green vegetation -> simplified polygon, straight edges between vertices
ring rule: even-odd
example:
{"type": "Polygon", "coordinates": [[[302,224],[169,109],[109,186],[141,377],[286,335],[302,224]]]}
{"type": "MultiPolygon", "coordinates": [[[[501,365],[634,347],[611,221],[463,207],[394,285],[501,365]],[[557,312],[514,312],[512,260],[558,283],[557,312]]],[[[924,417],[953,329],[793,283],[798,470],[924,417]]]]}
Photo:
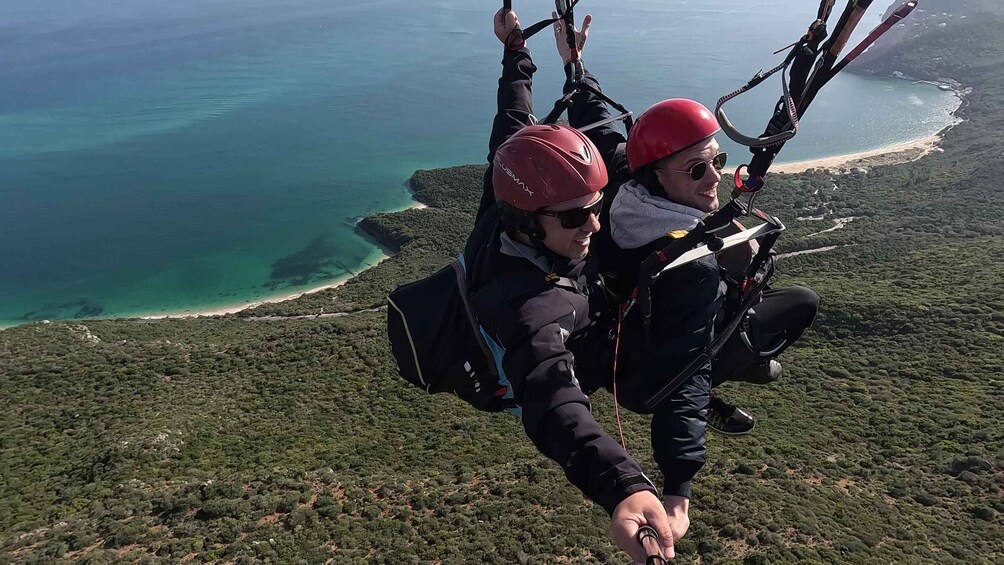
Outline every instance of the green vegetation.
{"type": "MultiPolygon", "coordinates": [[[[384,337],[382,312],[364,311],[380,305],[387,290],[438,268],[459,248],[472,222],[484,167],[473,166],[415,173],[414,193],[431,208],[374,216],[363,227],[400,253],[338,289],[217,319],[31,324],[0,333],[0,563],[227,561],[231,562],[442,563],[628,562],[608,541],[606,515],[568,486],[558,468],[535,452],[512,416],[482,414],[447,396],[429,397],[399,380],[384,337]],[[352,312],[332,319],[282,319],[277,317],[352,312]]],[[[1004,150],[1004,66],[1000,65],[1004,19],[987,17],[929,31],[945,38],[910,46],[917,61],[940,59],[938,72],[975,89],[962,115],[966,121],[946,134],[943,151],[913,163],[848,174],[775,175],[758,205],[783,217],[791,230],[782,238],[780,252],[837,248],[780,259],[782,283],[806,283],[822,295],[822,314],[802,343],[786,354],[783,381],[767,387],[729,385],[721,392],[759,416],[757,432],[741,438],[711,437],[709,463],[696,481],[692,531],[678,545],[680,563],[998,563],[1004,560],[1004,296],[1004,220],[998,181],[1004,150]],[[844,228],[821,234],[835,219],[854,216],[844,228]],[[794,220],[822,213],[823,220],[794,220]]],[[[627,446],[651,470],[646,418],[626,415],[627,446]]],[[[599,394],[594,409],[606,429],[614,430],[610,396],[599,394]]]]}

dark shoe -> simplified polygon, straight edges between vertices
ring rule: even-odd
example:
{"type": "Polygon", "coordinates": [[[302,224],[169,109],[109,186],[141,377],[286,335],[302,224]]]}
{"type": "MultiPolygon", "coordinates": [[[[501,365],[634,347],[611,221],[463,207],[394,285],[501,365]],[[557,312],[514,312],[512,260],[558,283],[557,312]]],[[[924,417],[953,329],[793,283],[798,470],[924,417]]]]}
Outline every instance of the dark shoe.
{"type": "Polygon", "coordinates": [[[747,382],[755,384],[769,384],[779,379],[783,373],[783,366],[777,361],[772,359],[765,363],[757,365],[752,367],[744,373],[730,380],[736,381],[747,382]]]}
{"type": "Polygon", "coordinates": [[[707,425],[717,432],[728,435],[740,435],[750,433],[755,427],[755,420],[751,415],[733,405],[727,403],[716,396],[712,395],[710,401],[707,416],[707,425]]]}

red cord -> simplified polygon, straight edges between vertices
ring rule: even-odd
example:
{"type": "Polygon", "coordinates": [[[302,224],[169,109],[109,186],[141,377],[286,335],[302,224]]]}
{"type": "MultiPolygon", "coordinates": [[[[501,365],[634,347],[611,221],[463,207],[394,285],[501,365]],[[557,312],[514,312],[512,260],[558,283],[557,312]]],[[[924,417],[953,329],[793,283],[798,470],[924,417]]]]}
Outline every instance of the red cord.
{"type": "Polygon", "coordinates": [[[619,346],[621,334],[621,326],[627,306],[625,303],[619,306],[617,330],[615,341],[615,354],[613,362],[613,391],[615,414],[620,438],[620,442],[623,448],[627,451],[619,409],[619,404],[617,398],[617,387],[616,383],[617,377],[617,363],[619,352],[619,346]]]}

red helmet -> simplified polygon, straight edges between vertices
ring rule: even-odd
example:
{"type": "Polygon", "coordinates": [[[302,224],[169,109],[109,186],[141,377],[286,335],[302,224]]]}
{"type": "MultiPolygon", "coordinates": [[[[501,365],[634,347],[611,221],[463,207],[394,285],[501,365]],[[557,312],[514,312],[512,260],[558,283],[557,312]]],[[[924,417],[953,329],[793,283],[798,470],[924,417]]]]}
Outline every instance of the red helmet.
{"type": "Polygon", "coordinates": [[[504,202],[520,210],[533,211],[562,202],[570,201],[601,190],[608,182],[606,167],[596,147],[584,134],[570,127],[555,125],[532,125],[524,128],[512,136],[499,147],[494,158],[492,177],[494,192],[497,201],[504,202]]]}
{"type": "Polygon", "coordinates": [[[713,113],[701,103],[688,99],[677,98],[662,101],[652,106],[640,116],[631,128],[627,143],[627,155],[629,168],[633,173],[639,168],[681,151],[697,144],[711,137],[721,129],[713,113]]]}

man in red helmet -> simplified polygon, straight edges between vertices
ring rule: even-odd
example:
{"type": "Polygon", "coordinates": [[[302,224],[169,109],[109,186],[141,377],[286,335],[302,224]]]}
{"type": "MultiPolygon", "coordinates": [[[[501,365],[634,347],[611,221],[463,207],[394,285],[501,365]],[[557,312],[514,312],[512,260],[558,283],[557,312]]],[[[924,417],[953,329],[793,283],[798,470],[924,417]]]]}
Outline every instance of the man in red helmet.
{"type": "MultiPolygon", "coordinates": [[[[700,103],[684,99],[672,99],[655,104],[637,119],[627,140],[612,123],[587,131],[607,165],[611,183],[603,191],[611,202],[593,247],[611,291],[626,298],[635,287],[641,261],[670,244],[672,233],[690,230],[707,214],[719,209],[717,190],[726,158],[714,136],[720,130],[714,115],[700,103]]],[[[737,336],[729,341],[717,357],[696,372],[653,410],[652,435],[654,458],[665,476],[664,502],[677,538],[685,533],[689,523],[690,480],[704,464],[706,425],[725,433],[747,433],[755,423],[747,413],[713,396],[712,388],[728,380],[767,383],[780,377],[781,365],[772,358],[765,361],[760,352],[771,351],[774,357],[795,341],[812,322],[819,299],[809,288],[790,287],[765,291],[761,302],[755,306],[760,327],[750,351],[737,336]]],[[[725,319],[726,273],[714,255],[664,273],[652,287],[651,348],[644,350],[640,320],[626,319],[623,329],[618,373],[619,401],[630,410],[644,411],[643,402],[707,348],[725,319]]],[[[575,97],[569,111],[569,124],[579,128],[611,117],[605,104],[596,96],[584,91],[575,97]]],[[[570,58],[562,21],[555,23],[557,45],[568,75],[570,58]]],[[[589,22],[577,33],[580,52],[585,43],[589,22]]],[[[598,81],[587,72],[585,80],[599,90],[598,81]]],[[[743,269],[753,257],[739,258],[743,269]]],[[[564,91],[569,92],[573,85],[567,80],[564,91]]]]}
{"type": "Polygon", "coordinates": [[[601,190],[608,182],[606,167],[595,146],[584,134],[566,126],[527,125],[531,120],[531,82],[535,68],[521,38],[515,12],[500,10],[495,16],[495,34],[505,44],[496,115],[489,144],[489,168],[483,188],[491,201],[481,212],[468,244],[471,307],[495,359],[500,379],[518,406],[525,432],[541,452],[561,465],[569,481],[611,515],[611,538],[637,561],[645,561],[644,549],[634,540],[640,527],[648,524],[660,534],[665,554],[672,556],[673,540],[668,518],[655,488],[636,461],[598,425],[592,415],[587,393],[598,388],[603,368],[609,367],[609,309],[593,258],[588,257],[591,239],[600,229],[598,218],[604,202],[601,190]],[[531,289],[511,296],[509,288],[531,289]],[[490,283],[505,279],[506,285],[490,283]]]}

